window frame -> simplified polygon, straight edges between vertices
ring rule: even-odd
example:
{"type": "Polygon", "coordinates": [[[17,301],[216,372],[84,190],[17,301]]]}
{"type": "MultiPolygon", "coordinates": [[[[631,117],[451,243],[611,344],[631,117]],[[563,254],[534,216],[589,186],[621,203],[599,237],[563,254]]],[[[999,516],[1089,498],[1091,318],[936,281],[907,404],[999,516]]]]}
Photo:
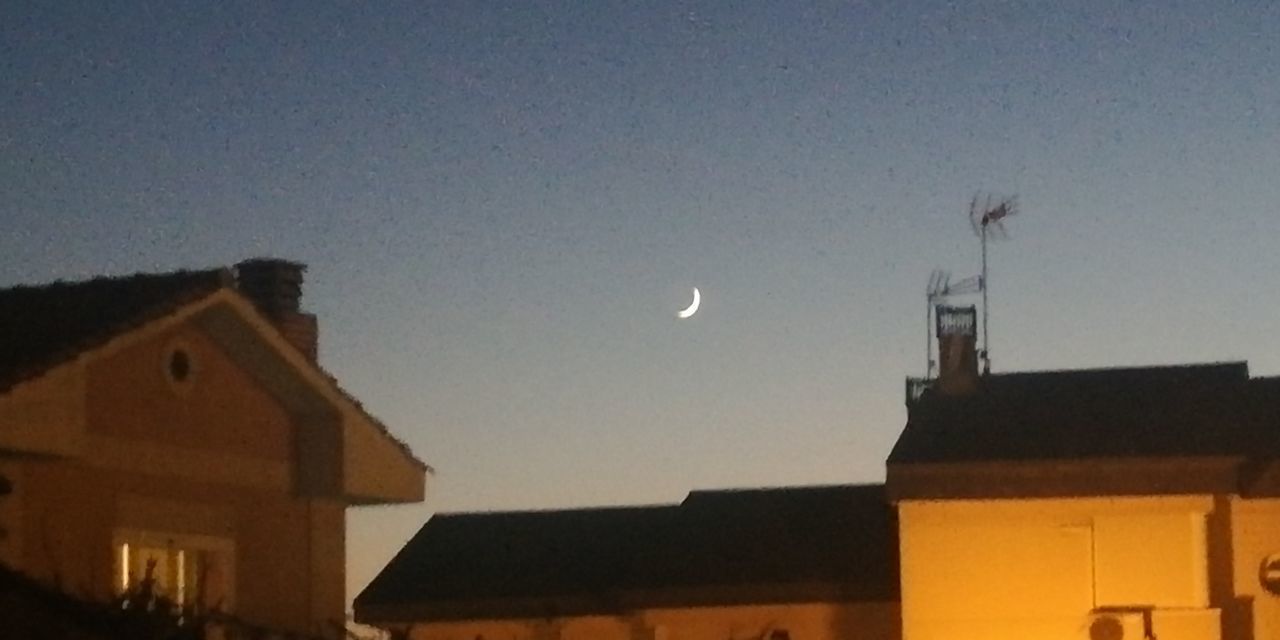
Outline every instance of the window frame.
{"type": "Polygon", "coordinates": [[[111,550],[112,556],[112,589],[118,596],[123,594],[136,585],[135,576],[130,573],[130,552],[139,547],[166,548],[182,557],[189,552],[199,553],[204,559],[206,573],[211,568],[218,573],[221,587],[215,599],[207,602],[191,603],[186,593],[182,592],[172,600],[181,606],[195,604],[202,608],[215,608],[224,612],[234,611],[236,586],[235,565],[235,546],[233,541],[227,538],[199,534],[168,532],[129,528],[118,528],[113,533],[111,550]]]}

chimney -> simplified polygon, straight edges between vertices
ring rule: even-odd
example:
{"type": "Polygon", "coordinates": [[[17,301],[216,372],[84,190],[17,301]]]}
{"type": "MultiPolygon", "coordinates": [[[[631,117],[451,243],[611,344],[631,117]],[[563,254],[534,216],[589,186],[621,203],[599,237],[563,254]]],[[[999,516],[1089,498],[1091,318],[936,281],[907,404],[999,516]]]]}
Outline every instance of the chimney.
{"type": "Polygon", "coordinates": [[[306,266],[301,263],[272,258],[255,258],[238,263],[235,267],[238,290],[256,306],[276,327],[284,338],[313,362],[317,361],[318,341],[318,328],[315,316],[300,310],[301,287],[306,266]]]}
{"type": "Polygon", "coordinates": [[[966,395],[976,390],[978,381],[978,373],[976,343],[976,306],[960,307],[938,305],[936,309],[936,331],[939,347],[939,375],[936,385],[941,394],[952,396],[966,395]]]}

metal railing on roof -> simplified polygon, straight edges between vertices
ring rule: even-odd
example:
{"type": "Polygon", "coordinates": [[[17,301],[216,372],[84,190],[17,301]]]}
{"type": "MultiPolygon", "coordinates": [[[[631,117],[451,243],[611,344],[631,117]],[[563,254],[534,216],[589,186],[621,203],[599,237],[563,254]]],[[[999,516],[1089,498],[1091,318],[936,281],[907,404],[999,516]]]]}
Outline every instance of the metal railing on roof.
{"type": "Polygon", "coordinates": [[[914,405],[936,382],[936,378],[907,377],[905,383],[905,402],[908,407],[914,405]]]}

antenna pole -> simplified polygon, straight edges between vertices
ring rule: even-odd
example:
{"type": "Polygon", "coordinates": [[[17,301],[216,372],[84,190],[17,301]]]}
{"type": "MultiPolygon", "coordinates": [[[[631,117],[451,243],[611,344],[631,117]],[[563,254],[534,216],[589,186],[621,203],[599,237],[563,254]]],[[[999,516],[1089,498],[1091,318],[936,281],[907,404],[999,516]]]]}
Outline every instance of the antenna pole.
{"type": "Polygon", "coordinates": [[[983,316],[982,322],[983,336],[982,358],[983,362],[983,375],[990,374],[989,336],[988,327],[989,321],[988,288],[987,241],[989,219],[985,214],[982,219],[980,236],[981,248],[981,280],[983,316]]]}
{"type": "Polygon", "coordinates": [[[925,379],[927,380],[932,378],[934,360],[932,353],[932,337],[931,333],[932,317],[932,305],[933,301],[931,295],[926,295],[926,355],[927,353],[925,379]]]}

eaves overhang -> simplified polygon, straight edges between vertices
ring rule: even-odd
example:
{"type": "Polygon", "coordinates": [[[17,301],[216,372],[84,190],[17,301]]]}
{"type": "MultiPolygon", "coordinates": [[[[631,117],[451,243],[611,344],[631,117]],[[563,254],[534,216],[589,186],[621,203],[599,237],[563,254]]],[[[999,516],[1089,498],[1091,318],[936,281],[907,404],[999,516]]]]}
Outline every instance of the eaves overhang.
{"type": "Polygon", "coordinates": [[[1239,470],[1243,459],[1238,456],[1175,457],[943,462],[889,462],[886,466],[886,487],[890,501],[913,500],[1045,498],[1137,495],[1227,494],[1239,492],[1239,470]]]}
{"type": "Polygon", "coordinates": [[[388,428],[370,414],[325,371],[313,363],[279,334],[271,323],[256,312],[251,303],[235,292],[226,290],[221,304],[211,306],[197,318],[197,323],[222,344],[232,358],[238,361],[298,418],[310,426],[301,431],[297,442],[303,468],[299,474],[300,489],[307,493],[341,498],[351,505],[414,503],[424,500],[426,478],[432,469],[415,456],[407,445],[392,436],[388,428]]]}
{"type": "Polygon", "coordinates": [[[527,596],[458,598],[410,602],[363,602],[358,597],[353,605],[356,621],[365,624],[395,624],[473,620],[502,620],[594,615],[621,615],[642,610],[817,603],[837,604],[844,603],[898,602],[899,594],[885,592],[852,582],[804,581],[786,582],[664,586],[639,589],[606,590],[590,593],[531,595],[527,596]]]}

